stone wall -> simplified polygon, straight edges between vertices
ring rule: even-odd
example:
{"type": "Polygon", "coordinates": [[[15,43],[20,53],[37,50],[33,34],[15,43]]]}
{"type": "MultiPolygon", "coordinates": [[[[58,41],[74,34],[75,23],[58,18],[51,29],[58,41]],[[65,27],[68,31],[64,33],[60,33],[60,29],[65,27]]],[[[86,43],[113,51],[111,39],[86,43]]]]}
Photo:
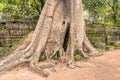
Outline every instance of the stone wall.
{"type": "Polygon", "coordinates": [[[36,22],[38,22],[32,19],[14,19],[10,18],[6,19],[8,18],[3,18],[0,24],[1,25],[0,28],[1,26],[0,37],[0,47],[10,47],[16,42],[20,41],[23,37],[24,35],[33,30],[34,30],[34,29],[36,25],[36,22]]]}
{"type": "Polygon", "coordinates": [[[88,35],[93,34],[100,34],[103,38],[107,37],[109,42],[109,40],[112,41],[120,41],[120,27],[112,27],[114,28],[110,27],[112,28],[99,28],[101,29],[97,28],[87,28],[87,30],[86,30],[88,35]]]}
{"type": "Polygon", "coordinates": [[[116,27],[106,28],[94,28],[88,27],[86,31],[87,31],[87,34],[90,40],[94,46],[98,47],[102,47],[110,45],[111,46],[120,46],[120,27],[116,27]]]}
{"type": "MultiPolygon", "coordinates": [[[[37,21],[34,20],[30,18],[22,19],[13,19],[9,17],[2,16],[2,20],[0,22],[1,22],[0,25],[1,25],[0,30],[1,28],[0,33],[0,47],[10,47],[16,42],[20,41],[23,37],[26,34],[33,30],[34,30],[37,21]]],[[[120,27],[112,28],[101,28],[91,27],[87,27],[87,34],[90,40],[95,46],[95,44],[99,45],[97,44],[101,43],[105,45],[111,42],[116,41],[114,42],[119,42],[120,44],[120,27]],[[95,39],[93,41],[93,37],[96,38],[97,39],[95,42],[95,39]],[[100,37],[101,40],[100,41],[98,37],[100,37]],[[98,43],[97,41],[98,39],[98,43]]]]}

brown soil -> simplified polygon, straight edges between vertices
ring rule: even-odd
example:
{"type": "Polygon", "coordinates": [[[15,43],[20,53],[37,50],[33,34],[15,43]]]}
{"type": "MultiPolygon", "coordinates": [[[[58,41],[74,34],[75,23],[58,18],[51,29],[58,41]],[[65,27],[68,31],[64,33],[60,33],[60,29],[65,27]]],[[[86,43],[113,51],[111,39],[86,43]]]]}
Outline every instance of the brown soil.
{"type": "Polygon", "coordinates": [[[81,68],[71,69],[68,68],[62,65],[58,65],[55,67],[56,71],[57,72],[51,72],[53,71],[49,70],[50,76],[47,78],[42,77],[38,74],[29,70],[28,68],[22,67],[16,68],[10,71],[8,71],[4,73],[0,73],[0,80],[120,80],[120,61],[119,63],[120,59],[120,50],[117,50],[113,51],[105,52],[103,56],[99,56],[99,57],[92,58],[87,62],[76,62],[81,65],[81,68]]]}

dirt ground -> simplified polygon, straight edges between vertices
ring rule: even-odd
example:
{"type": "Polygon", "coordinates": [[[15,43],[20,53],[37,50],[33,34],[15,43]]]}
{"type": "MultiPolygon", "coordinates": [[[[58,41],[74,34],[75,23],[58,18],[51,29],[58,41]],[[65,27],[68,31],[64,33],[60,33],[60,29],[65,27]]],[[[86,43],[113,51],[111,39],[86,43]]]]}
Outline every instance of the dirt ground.
{"type": "Polygon", "coordinates": [[[55,69],[56,69],[56,72],[49,71],[50,74],[48,78],[45,78],[36,73],[29,70],[29,68],[23,67],[16,68],[10,71],[8,71],[2,74],[0,74],[0,80],[120,80],[120,50],[117,50],[113,51],[105,52],[103,56],[99,56],[99,57],[92,58],[87,62],[76,62],[81,65],[81,68],[71,69],[70,69],[66,67],[61,65],[57,65],[55,69]]]}

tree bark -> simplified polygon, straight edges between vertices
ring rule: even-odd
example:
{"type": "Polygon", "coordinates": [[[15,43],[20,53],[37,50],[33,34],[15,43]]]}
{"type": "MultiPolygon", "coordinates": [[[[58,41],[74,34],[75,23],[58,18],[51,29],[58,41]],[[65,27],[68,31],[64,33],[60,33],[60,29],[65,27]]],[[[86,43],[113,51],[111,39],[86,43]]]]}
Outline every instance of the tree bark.
{"type": "Polygon", "coordinates": [[[89,41],[86,35],[85,28],[85,24],[83,14],[82,0],[47,0],[41,14],[36,27],[35,31],[31,34],[30,35],[20,47],[9,56],[0,62],[0,71],[6,70],[11,68],[21,63],[25,62],[29,62],[29,64],[30,68],[43,75],[47,75],[49,74],[44,71],[44,68],[50,67],[54,67],[55,65],[54,61],[53,63],[54,58],[58,59],[62,62],[66,62],[70,68],[75,68],[76,66],[74,59],[74,55],[77,51],[81,52],[86,58],[87,54],[85,53],[84,52],[83,47],[86,47],[89,51],[90,49],[91,54],[94,55],[98,54],[97,50],[95,49],[89,41]],[[40,63],[39,65],[39,59],[42,57],[46,57],[47,63],[40,63]]]}

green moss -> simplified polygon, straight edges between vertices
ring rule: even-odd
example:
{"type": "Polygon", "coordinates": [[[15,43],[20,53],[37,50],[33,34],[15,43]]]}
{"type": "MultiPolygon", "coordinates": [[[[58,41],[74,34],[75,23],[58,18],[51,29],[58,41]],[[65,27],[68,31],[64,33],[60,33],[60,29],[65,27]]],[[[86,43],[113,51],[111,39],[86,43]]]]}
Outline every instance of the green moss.
{"type": "Polygon", "coordinates": [[[13,52],[16,48],[20,46],[28,35],[27,33],[26,35],[24,35],[22,39],[19,41],[15,43],[14,43],[12,47],[0,47],[0,58],[8,55],[13,52]]]}
{"type": "Polygon", "coordinates": [[[109,42],[108,45],[113,46],[115,46],[115,42],[113,41],[111,42],[109,42]]]}
{"type": "Polygon", "coordinates": [[[102,42],[102,39],[103,41],[102,35],[96,34],[89,34],[88,37],[90,41],[94,47],[98,47],[99,46],[95,44],[102,42]]]}
{"type": "Polygon", "coordinates": [[[39,15],[34,15],[33,18],[34,20],[38,20],[39,19],[39,15]]]}
{"type": "Polygon", "coordinates": [[[22,16],[16,14],[11,16],[13,17],[11,18],[18,19],[22,18],[22,16]]]}
{"type": "Polygon", "coordinates": [[[8,47],[5,48],[1,47],[0,48],[0,57],[2,57],[9,54],[12,50],[8,47]]]}
{"type": "Polygon", "coordinates": [[[45,61],[46,59],[47,58],[43,57],[38,60],[40,61],[45,61]]]}
{"type": "Polygon", "coordinates": [[[114,50],[114,46],[106,46],[105,50],[107,51],[114,50]]]}
{"type": "Polygon", "coordinates": [[[81,61],[79,60],[86,61],[90,58],[88,57],[84,57],[84,56],[79,54],[75,54],[74,58],[76,62],[77,61],[81,61]]]}

